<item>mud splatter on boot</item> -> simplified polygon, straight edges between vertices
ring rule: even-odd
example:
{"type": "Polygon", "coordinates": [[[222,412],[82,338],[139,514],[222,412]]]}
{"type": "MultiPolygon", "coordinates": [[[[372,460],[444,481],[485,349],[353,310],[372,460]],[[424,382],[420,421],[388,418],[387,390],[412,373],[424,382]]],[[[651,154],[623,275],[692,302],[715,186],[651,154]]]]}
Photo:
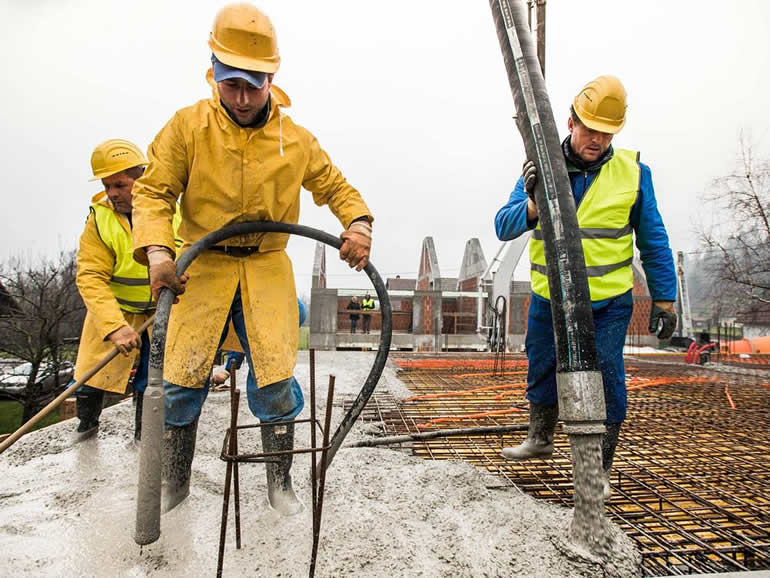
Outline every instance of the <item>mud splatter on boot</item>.
{"type": "Polygon", "coordinates": [[[167,427],[164,437],[163,460],[162,510],[165,514],[183,501],[189,494],[190,477],[196,442],[198,419],[183,427],[167,427]]]}

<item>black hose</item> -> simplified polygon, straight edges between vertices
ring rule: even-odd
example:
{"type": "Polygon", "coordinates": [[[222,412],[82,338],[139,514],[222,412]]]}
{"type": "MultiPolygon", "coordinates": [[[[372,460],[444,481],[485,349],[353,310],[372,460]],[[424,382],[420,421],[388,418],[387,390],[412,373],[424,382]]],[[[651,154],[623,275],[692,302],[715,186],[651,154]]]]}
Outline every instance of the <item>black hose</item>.
{"type": "Polygon", "coordinates": [[[557,130],[533,42],[527,26],[527,20],[522,3],[514,0],[489,0],[517,112],[517,124],[524,142],[527,158],[537,163],[538,177],[535,189],[535,196],[544,243],[557,357],[557,373],[598,370],[594,332],[594,324],[582,247],[574,200],[557,130]]]}
{"type": "MultiPolygon", "coordinates": [[[[392,336],[392,310],[390,300],[384,282],[370,261],[363,270],[371,280],[380,302],[382,324],[379,347],[372,369],[352,406],[342,420],[331,439],[327,460],[328,466],[369,399],[383,371],[389,353],[392,336]]],[[[156,541],[160,534],[160,440],[143,435],[139,466],[139,481],[135,541],[140,544],[147,544],[156,541]]],[[[149,366],[148,393],[145,397],[151,405],[144,413],[143,434],[147,431],[155,438],[162,434],[162,425],[158,423],[162,410],[162,381],[165,346],[169,315],[174,298],[172,291],[163,288],[158,300],[151,342],[149,366]]],[[[192,244],[177,261],[177,275],[182,275],[194,259],[214,245],[232,237],[256,233],[280,233],[297,235],[313,239],[338,249],[343,245],[340,238],[307,226],[277,222],[257,221],[230,225],[209,234],[192,244]]]]}
{"type": "MultiPolygon", "coordinates": [[[[380,342],[375,360],[366,381],[353,404],[339,425],[332,438],[327,460],[328,466],[371,395],[383,371],[389,353],[392,336],[392,308],[385,284],[373,264],[369,262],[363,270],[370,279],[377,294],[380,304],[382,322],[380,342]]],[[[307,226],[277,222],[259,221],[241,223],[228,226],[207,235],[191,245],[177,261],[177,275],[181,275],[198,255],[212,246],[232,237],[256,233],[282,233],[298,235],[319,241],[340,250],[343,242],[340,238],[319,230],[307,226]]],[[[160,363],[156,367],[162,368],[168,312],[162,309],[159,302],[156,314],[156,319],[153,335],[153,344],[158,327],[158,319],[165,319],[162,336],[164,345],[157,349],[151,349],[150,365],[160,363]]],[[[172,301],[169,297],[168,308],[172,301]]]]}

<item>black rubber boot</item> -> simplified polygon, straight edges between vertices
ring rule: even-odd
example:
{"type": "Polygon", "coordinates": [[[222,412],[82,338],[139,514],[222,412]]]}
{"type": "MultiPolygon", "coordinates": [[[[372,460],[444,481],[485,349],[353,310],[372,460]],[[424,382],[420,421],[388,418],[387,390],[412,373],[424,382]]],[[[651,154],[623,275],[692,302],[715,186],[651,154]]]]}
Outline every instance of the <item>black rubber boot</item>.
{"type": "Polygon", "coordinates": [[[504,448],[501,453],[502,457],[511,460],[523,460],[538,457],[550,457],[553,452],[553,437],[558,418],[558,406],[547,406],[530,403],[530,420],[527,439],[521,444],[514,448],[504,448]]]}
{"type": "Polygon", "coordinates": [[[137,445],[141,440],[142,415],[143,405],[143,392],[135,392],[135,418],[134,441],[137,445]]]}
{"type": "Polygon", "coordinates": [[[612,466],[622,424],[620,423],[606,424],[606,433],[602,435],[602,465],[604,473],[604,487],[603,491],[605,501],[609,499],[611,492],[609,480],[610,472],[612,466]]]}
{"type": "Polygon", "coordinates": [[[185,499],[190,493],[190,487],[191,468],[194,455],[196,440],[198,419],[183,427],[167,426],[164,435],[162,470],[163,477],[162,492],[162,509],[164,513],[170,511],[185,499]]]}
{"type": "MultiPolygon", "coordinates": [[[[297,498],[292,486],[292,481],[290,472],[293,456],[289,454],[280,456],[266,457],[272,462],[266,462],[266,472],[269,502],[272,508],[285,516],[291,516],[299,513],[305,508],[297,498]]],[[[263,424],[261,430],[263,451],[267,453],[272,452],[294,450],[294,424],[286,424],[278,422],[274,424],[263,424]]]]}
{"type": "Polygon", "coordinates": [[[99,426],[99,419],[102,409],[105,391],[87,387],[77,389],[76,395],[76,414],[79,420],[79,424],[77,429],[78,439],[85,439],[95,434],[99,426]]]}

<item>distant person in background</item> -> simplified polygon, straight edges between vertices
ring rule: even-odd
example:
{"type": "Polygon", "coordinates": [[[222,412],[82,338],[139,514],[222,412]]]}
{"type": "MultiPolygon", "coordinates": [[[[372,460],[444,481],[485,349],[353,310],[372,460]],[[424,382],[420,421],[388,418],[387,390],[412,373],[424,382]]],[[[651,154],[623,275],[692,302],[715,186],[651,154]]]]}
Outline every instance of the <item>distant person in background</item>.
{"type": "MultiPolygon", "coordinates": [[[[357,322],[359,318],[359,314],[356,312],[350,312],[350,333],[355,335],[357,322]]],[[[358,311],[362,309],[362,307],[358,297],[354,296],[348,306],[348,311],[358,311]]]]}
{"type": "MultiPolygon", "coordinates": [[[[362,310],[365,312],[369,311],[373,311],[375,308],[375,303],[373,298],[369,295],[371,294],[367,293],[361,303],[362,310]]],[[[370,333],[371,314],[363,313],[363,333],[368,334],[370,333]]]]}

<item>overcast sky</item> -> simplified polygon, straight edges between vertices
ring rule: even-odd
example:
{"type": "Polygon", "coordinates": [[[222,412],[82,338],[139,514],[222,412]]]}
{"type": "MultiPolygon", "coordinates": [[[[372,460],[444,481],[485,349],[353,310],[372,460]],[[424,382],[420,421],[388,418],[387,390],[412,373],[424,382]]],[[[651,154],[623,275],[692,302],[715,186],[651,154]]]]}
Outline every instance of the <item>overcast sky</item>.
{"type": "MultiPolygon", "coordinates": [[[[442,275],[457,276],[466,240],[478,236],[489,261],[498,248],[492,220],[517,180],[523,160],[523,146],[512,117],[514,108],[487,0],[365,2],[360,0],[308,1],[267,0],[256,3],[273,19],[283,60],[275,82],[292,97],[291,118],[312,131],[351,183],[359,189],[375,215],[373,261],[383,275],[415,276],[423,237],[434,237],[442,275]]],[[[126,138],[144,148],[176,110],[211,95],[203,76],[209,64],[208,31],[222,1],[0,0],[0,50],[5,68],[0,104],[3,211],[0,232],[0,258],[21,254],[33,257],[76,247],[92,195],[101,190],[99,183],[90,183],[90,154],[96,144],[109,138],[126,138]]],[[[657,197],[675,251],[696,249],[692,227],[700,196],[713,179],[729,171],[735,159],[740,130],[748,132],[761,152],[770,149],[770,41],[770,3],[760,0],[708,3],[692,0],[548,0],[546,84],[563,137],[571,98],[587,81],[602,73],[620,76],[628,92],[628,122],[613,144],[639,150],[652,171],[657,197]]],[[[307,239],[290,241],[299,293],[309,293],[313,246],[307,239]]],[[[326,207],[316,208],[309,193],[303,192],[300,222],[338,234],[341,228],[326,207]]],[[[366,277],[349,271],[327,250],[330,287],[367,287],[366,277]]]]}

